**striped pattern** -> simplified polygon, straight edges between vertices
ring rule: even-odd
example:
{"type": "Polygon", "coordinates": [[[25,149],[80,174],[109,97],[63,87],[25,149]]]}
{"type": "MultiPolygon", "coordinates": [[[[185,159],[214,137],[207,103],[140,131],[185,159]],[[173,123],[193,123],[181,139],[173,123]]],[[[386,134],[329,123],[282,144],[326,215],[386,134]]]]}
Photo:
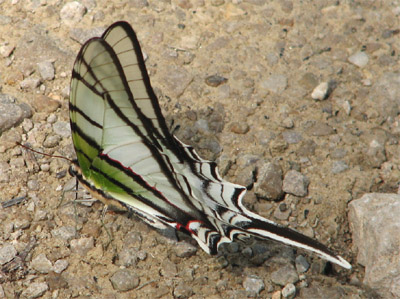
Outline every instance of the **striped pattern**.
{"type": "Polygon", "coordinates": [[[190,234],[205,251],[212,254],[216,253],[220,244],[251,235],[275,240],[312,251],[325,259],[349,269],[351,265],[320,243],[297,232],[276,224],[249,211],[241,204],[246,188],[226,181],[220,177],[215,163],[201,159],[192,147],[184,144],[169,132],[157,99],[151,86],[138,40],[130,25],[124,22],[117,22],[109,27],[102,37],[91,39],[83,45],[74,65],[71,84],[70,115],[73,141],[77,156],[77,161],[71,168],[71,172],[92,194],[106,203],[126,208],[133,211],[144,220],[154,226],[161,227],[168,225],[190,234]]]}

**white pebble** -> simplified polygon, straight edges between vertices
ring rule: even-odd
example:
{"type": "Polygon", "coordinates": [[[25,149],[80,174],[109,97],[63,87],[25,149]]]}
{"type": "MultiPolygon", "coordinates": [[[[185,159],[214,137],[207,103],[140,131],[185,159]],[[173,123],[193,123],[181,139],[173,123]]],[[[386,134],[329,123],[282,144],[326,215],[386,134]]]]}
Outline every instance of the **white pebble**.
{"type": "Polygon", "coordinates": [[[364,52],[357,52],[349,57],[348,60],[351,63],[361,68],[367,65],[369,60],[369,59],[366,53],[364,52]]]}
{"type": "Polygon", "coordinates": [[[86,8],[80,3],[78,1],[74,1],[68,3],[63,6],[60,12],[60,17],[63,22],[69,26],[75,25],[81,21],[83,17],[86,12],[86,8]]]}
{"type": "Polygon", "coordinates": [[[347,101],[344,101],[342,106],[345,111],[347,115],[351,115],[350,114],[352,108],[349,101],[345,100],[347,101]]]}
{"type": "Polygon", "coordinates": [[[329,88],[329,86],[328,82],[322,82],[316,87],[315,88],[312,93],[311,96],[314,100],[324,100],[327,96],[329,88]]]}

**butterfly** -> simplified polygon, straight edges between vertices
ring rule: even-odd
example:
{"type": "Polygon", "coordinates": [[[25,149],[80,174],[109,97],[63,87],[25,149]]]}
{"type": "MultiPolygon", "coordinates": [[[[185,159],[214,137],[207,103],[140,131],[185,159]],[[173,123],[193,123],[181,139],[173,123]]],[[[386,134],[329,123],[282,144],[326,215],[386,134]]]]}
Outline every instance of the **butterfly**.
{"type": "Polygon", "coordinates": [[[107,205],[112,205],[132,211],[147,223],[159,228],[172,227],[177,230],[189,233],[206,253],[215,254],[221,244],[252,236],[263,239],[270,239],[308,250],[329,261],[348,269],[352,268],[350,264],[321,243],[298,232],[268,220],[246,209],[241,202],[247,188],[226,181],[219,175],[216,163],[202,159],[191,146],[184,144],[171,134],[164,118],[157,98],[151,86],[140,45],[134,31],[127,22],[120,21],[111,25],[102,36],[90,39],[82,47],[76,59],[72,73],[69,108],[72,136],[77,158],[72,165],[70,171],[87,190],[107,205]]]}

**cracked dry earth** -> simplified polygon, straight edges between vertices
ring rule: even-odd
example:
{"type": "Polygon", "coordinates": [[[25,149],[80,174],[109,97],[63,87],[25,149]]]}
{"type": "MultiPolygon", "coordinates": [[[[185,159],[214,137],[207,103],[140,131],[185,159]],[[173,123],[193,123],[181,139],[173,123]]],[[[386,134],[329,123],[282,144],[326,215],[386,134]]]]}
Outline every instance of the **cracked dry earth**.
{"type": "MultiPolygon", "coordinates": [[[[357,263],[347,216],[348,203],[368,192],[396,192],[399,175],[398,122],[398,106],[393,100],[398,89],[390,75],[399,70],[398,55],[399,2],[395,1],[339,1],[187,0],[172,1],[120,0],[116,1],[90,0],[80,1],[40,0],[22,1],[0,1],[0,76],[2,108],[0,118],[0,200],[9,204],[0,206],[0,261],[2,265],[0,295],[9,298],[245,298],[375,298],[375,294],[362,284],[364,271],[357,263]],[[181,140],[194,146],[203,158],[216,160],[224,179],[250,187],[244,201],[250,209],[274,221],[287,225],[328,245],[353,264],[353,269],[349,271],[330,265],[306,252],[272,242],[231,243],[217,256],[208,256],[188,237],[167,232],[160,233],[128,214],[109,211],[102,217],[103,205],[98,202],[74,202],[75,192],[63,192],[74,187],[74,182],[68,174],[69,162],[27,151],[15,144],[20,141],[41,152],[73,158],[74,152],[70,135],[68,109],[69,82],[73,63],[82,43],[91,37],[99,35],[116,20],[127,20],[136,31],[146,57],[146,64],[165,116],[181,140]],[[294,189],[305,189],[305,194],[282,192],[279,177],[292,171],[303,174],[304,182],[286,181],[294,189]],[[274,180],[265,180],[264,165],[272,165],[274,180]]],[[[88,196],[80,191],[77,198],[88,196]]]]}

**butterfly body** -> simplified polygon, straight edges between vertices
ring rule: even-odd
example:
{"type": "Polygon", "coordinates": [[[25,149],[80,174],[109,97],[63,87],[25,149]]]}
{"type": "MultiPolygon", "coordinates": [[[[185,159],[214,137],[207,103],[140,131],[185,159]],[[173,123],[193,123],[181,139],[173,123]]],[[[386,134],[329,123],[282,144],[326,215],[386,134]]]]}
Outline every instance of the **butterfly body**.
{"type": "Polygon", "coordinates": [[[138,40],[130,25],[125,22],[117,22],[110,26],[101,37],[92,39],[84,44],[75,62],[71,81],[70,112],[72,136],[78,160],[71,169],[71,173],[96,197],[105,203],[132,210],[147,222],[157,227],[168,226],[189,233],[206,252],[214,254],[222,243],[230,242],[235,238],[252,236],[280,241],[286,244],[310,250],[322,257],[346,268],[351,268],[350,264],[320,243],[297,232],[273,222],[247,210],[242,204],[242,199],[246,191],[245,187],[225,181],[220,177],[215,162],[201,159],[192,147],[183,143],[170,133],[163,116],[156,96],[151,86],[138,40]]]}

